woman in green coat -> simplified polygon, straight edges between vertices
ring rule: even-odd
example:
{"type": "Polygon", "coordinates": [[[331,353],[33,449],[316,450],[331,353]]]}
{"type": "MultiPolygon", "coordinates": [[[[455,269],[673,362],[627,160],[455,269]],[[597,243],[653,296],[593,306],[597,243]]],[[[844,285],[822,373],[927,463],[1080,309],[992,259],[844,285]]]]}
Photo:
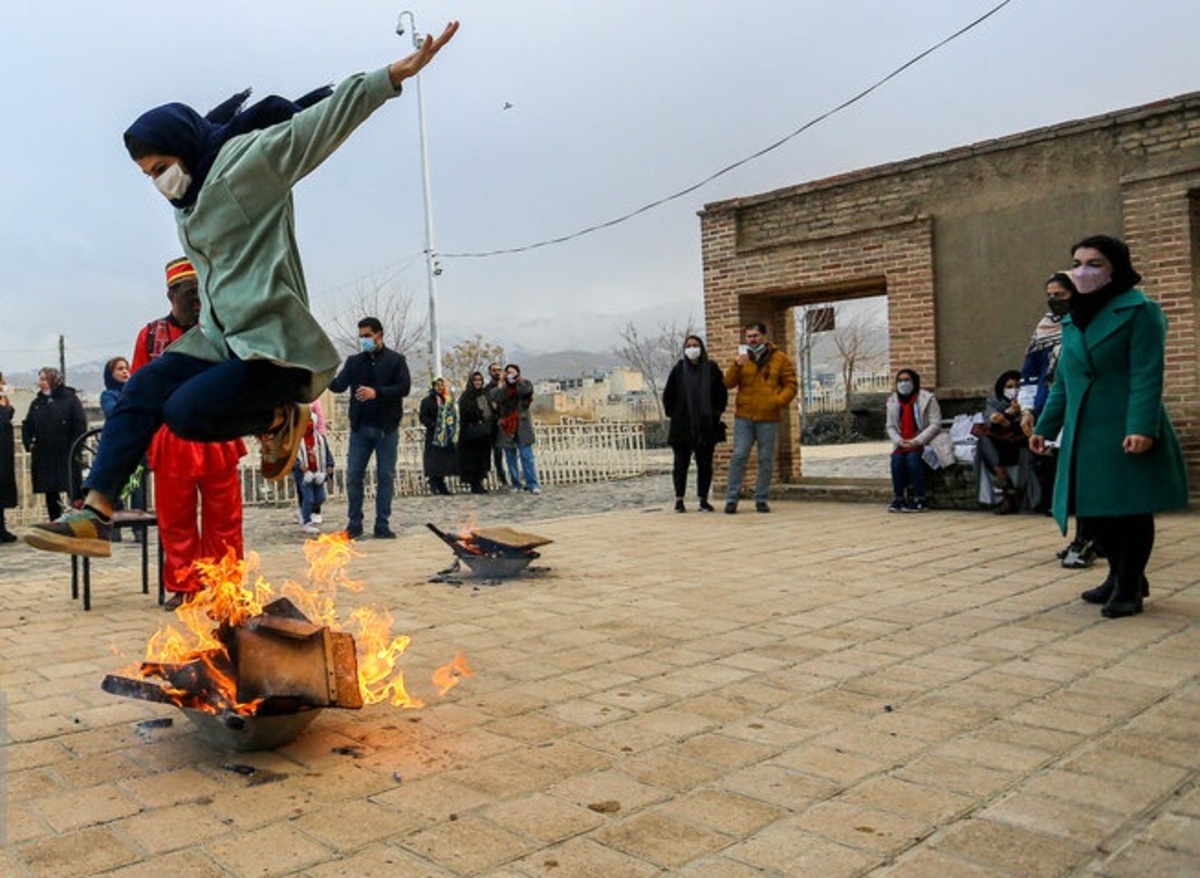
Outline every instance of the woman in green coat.
{"type": "Polygon", "coordinates": [[[1086,602],[1102,604],[1102,615],[1113,618],[1141,613],[1148,588],[1144,575],[1154,544],[1154,512],[1187,506],[1187,478],[1181,448],[1163,403],[1166,322],[1159,305],[1134,287],[1142,279],[1132,266],[1129,249],[1122,241],[1106,236],[1092,236],[1074,245],[1071,276],[1080,294],[1070,299],[1070,315],[1063,320],[1062,346],[1054,384],[1030,441],[1032,450],[1042,453],[1046,439],[1062,432],[1053,503],[1054,516],[1065,534],[1068,515],[1076,514],[1107,554],[1110,570],[1104,583],[1080,595],[1086,602]]]}

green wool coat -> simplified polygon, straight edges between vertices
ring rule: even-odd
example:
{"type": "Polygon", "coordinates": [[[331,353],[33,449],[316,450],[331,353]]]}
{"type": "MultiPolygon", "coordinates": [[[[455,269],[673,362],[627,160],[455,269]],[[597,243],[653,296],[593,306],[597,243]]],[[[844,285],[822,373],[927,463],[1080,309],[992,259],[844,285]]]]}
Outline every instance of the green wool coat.
{"type": "Polygon", "coordinates": [[[308,297],[295,236],[292,187],[336,150],[349,134],[388,99],[397,95],[385,68],[372,73],[355,75],[340,83],[331,96],[279,124],[233,138],[221,148],[193,206],[176,211],[178,233],[185,252],[197,270],[201,308],[200,323],[178,340],[170,349],[208,361],[266,359],[313,373],[305,392],[306,402],[316,398],[327,387],[339,364],[339,355],[308,307],[308,297]]]}
{"type": "Polygon", "coordinates": [[[1166,325],[1160,306],[1135,288],[1113,298],[1082,331],[1068,317],[1063,320],[1062,347],[1051,392],[1034,432],[1051,439],[1062,431],[1053,501],[1054,517],[1065,534],[1069,514],[1087,517],[1135,515],[1187,506],[1188,499],[1187,475],[1181,448],[1162,400],[1166,325]],[[1127,454],[1121,446],[1125,437],[1134,433],[1154,438],[1152,449],[1142,454],[1127,454]]]}

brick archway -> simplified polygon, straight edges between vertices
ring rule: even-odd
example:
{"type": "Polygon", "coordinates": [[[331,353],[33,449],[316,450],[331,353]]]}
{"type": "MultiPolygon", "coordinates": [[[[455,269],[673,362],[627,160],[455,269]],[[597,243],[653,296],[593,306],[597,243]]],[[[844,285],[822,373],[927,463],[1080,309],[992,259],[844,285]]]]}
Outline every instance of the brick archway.
{"type": "MultiPolygon", "coordinates": [[[[937,384],[937,350],[932,219],[925,217],[833,236],[804,235],[761,243],[762,231],[754,225],[779,221],[777,203],[772,211],[763,210],[768,204],[704,214],[705,306],[709,353],[724,367],[733,360],[744,323],[757,320],[767,324],[772,341],[795,359],[798,351],[790,309],[808,303],[886,294],[891,365],[916,369],[927,387],[937,384]]],[[[776,482],[795,482],[803,476],[797,403],[793,405],[781,429],[776,462],[776,482]]],[[[728,444],[717,451],[717,478],[725,476],[732,448],[728,444]]]]}

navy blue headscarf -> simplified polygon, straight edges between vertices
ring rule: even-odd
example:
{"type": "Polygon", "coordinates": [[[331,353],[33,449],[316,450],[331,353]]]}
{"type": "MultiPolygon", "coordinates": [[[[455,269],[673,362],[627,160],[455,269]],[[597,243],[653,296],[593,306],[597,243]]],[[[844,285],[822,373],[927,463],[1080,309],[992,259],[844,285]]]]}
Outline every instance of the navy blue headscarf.
{"type": "Polygon", "coordinates": [[[171,200],[172,205],[180,209],[192,206],[220,150],[228,140],[239,135],[280,123],[332,94],[330,86],[323,86],[293,101],[274,95],[265,98],[245,110],[240,110],[251,91],[247,89],[234,95],[203,116],[187,105],[180,103],[169,103],[150,110],[138,117],[124,134],[125,144],[131,155],[136,158],[134,144],[140,144],[164,155],[179,157],[192,179],[188,189],[181,198],[171,200]]]}

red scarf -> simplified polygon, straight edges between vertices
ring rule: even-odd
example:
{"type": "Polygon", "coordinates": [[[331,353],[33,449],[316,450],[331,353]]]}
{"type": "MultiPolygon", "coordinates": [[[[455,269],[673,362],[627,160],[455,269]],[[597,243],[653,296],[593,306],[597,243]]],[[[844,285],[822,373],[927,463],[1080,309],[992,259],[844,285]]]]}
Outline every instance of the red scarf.
{"type": "Polygon", "coordinates": [[[501,417],[501,427],[506,436],[515,437],[518,431],[520,414],[520,402],[517,396],[517,384],[509,384],[506,388],[507,395],[506,406],[507,410],[501,417]]]}

